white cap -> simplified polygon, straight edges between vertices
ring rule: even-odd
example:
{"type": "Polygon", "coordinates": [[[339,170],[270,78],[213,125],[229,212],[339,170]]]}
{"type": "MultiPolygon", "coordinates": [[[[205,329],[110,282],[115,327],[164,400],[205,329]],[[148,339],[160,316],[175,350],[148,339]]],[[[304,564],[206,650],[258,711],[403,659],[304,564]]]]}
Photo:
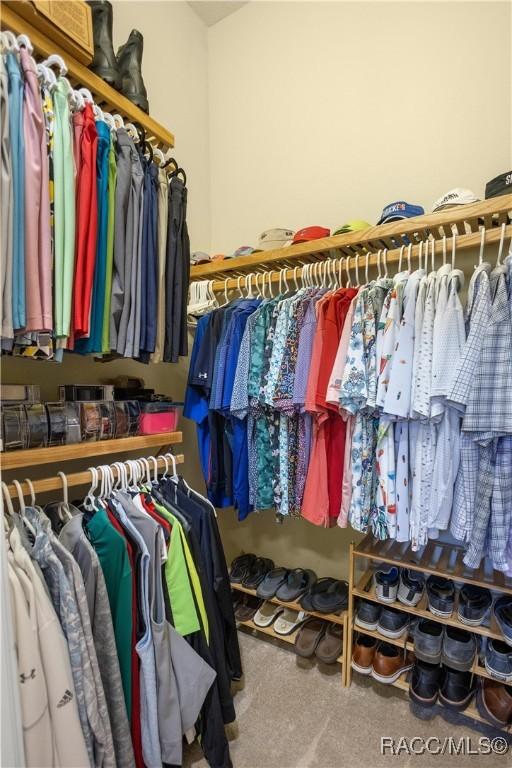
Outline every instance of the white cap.
{"type": "Polygon", "coordinates": [[[294,236],[294,231],[289,229],[279,228],[275,228],[264,231],[260,234],[258,244],[258,249],[263,250],[270,250],[283,248],[291,244],[294,236]]]}
{"type": "Polygon", "coordinates": [[[436,212],[442,210],[456,206],[479,202],[479,198],[477,198],[471,190],[463,188],[454,188],[446,193],[440,198],[433,203],[432,212],[436,212]]]}

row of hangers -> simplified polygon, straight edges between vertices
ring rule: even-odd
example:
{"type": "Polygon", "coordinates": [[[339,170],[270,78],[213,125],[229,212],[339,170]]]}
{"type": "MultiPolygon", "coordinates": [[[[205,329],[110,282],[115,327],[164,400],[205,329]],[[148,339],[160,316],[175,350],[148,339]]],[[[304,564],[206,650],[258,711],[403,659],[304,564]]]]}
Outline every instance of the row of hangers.
{"type": "MultiPolygon", "coordinates": [[[[343,269],[346,274],[346,287],[353,287],[352,276],[350,271],[351,259],[354,263],[355,286],[360,286],[359,271],[360,260],[365,259],[365,282],[369,283],[369,262],[372,257],[376,255],[377,280],[389,277],[387,262],[388,248],[382,248],[375,254],[368,252],[310,263],[292,268],[292,278],[297,292],[300,288],[321,287],[334,289],[343,287],[343,269]],[[297,278],[301,280],[300,286],[297,278]]],[[[272,283],[278,281],[278,295],[291,292],[287,278],[290,268],[285,267],[279,270],[270,270],[262,272],[252,272],[244,276],[239,275],[235,278],[229,277],[224,280],[224,290],[225,303],[219,306],[213,288],[214,280],[193,282],[190,287],[190,305],[214,304],[218,307],[229,304],[228,288],[230,280],[237,280],[236,290],[242,297],[251,298],[273,298],[272,283]]],[[[418,242],[418,268],[423,268],[427,273],[429,257],[431,262],[431,271],[435,271],[436,240],[432,237],[427,240],[418,242]]],[[[397,273],[401,273],[404,254],[406,254],[408,273],[412,271],[412,254],[413,244],[409,242],[408,246],[402,245],[399,252],[397,273]]],[[[502,223],[496,266],[501,266],[507,224],[502,223]]],[[[480,246],[478,267],[484,263],[486,228],[482,226],[480,230],[480,246]]],[[[456,269],[457,234],[453,232],[451,238],[451,265],[452,271],[456,269]]],[[[443,235],[442,242],[442,266],[448,262],[448,239],[443,235]]]]}
{"type": "MultiPolygon", "coordinates": [[[[87,103],[91,103],[96,120],[101,120],[106,123],[111,131],[115,131],[119,128],[124,128],[128,133],[140,150],[150,162],[154,162],[160,167],[168,170],[169,179],[175,176],[181,176],[186,186],[186,173],[173,157],[166,157],[160,148],[154,146],[147,140],[145,128],[132,122],[125,122],[120,114],[111,114],[102,110],[95,102],[90,90],[84,87],[74,89],[66,76],[69,71],[63,57],[58,54],[52,54],[43,61],[34,64],[41,84],[46,86],[52,92],[55,88],[59,80],[64,80],[68,87],[70,110],[74,112],[82,111],[87,103]],[[58,78],[53,68],[58,68],[58,78]]],[[[26,34],[21,34],[16,37],[11,30],[0,31],[0,42],[2,54],[9,51],[18,54],[21,46],[25,48],[32,57],[34,49],[29,38],[26,34]]]]}

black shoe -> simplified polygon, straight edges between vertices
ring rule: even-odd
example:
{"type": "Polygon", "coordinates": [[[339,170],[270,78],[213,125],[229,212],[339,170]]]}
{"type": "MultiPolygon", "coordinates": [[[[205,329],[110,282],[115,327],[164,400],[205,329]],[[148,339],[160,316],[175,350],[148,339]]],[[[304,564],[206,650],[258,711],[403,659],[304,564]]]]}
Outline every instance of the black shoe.
{"type": "Polygon", "coordinates": [[[116,57],[113,50],[112,33],[113,12],[111,3],[106,0],[87,0],[92,12],[94,48],[94,58],[89,68],[106,82],[118,90],[121,88],[121,77],[116,57]]]}
{"type": "Polygon", "coordinates": [[[360,600],[357,609],[355,619],[355,624],[362,628],[370,630],[377,630],[378,621],[382,608],[378,604],[364,600],[360,600]]]}
{"type": "Polygon", "coordinates": [[[416,606],[420,601],[423,595],[425,584],[424,576],[420,573],[411,569],[403,568],[400,572],[400,578],[397,596],[397,600],[408,606],[416,606]]]}
{"type": "Polygon", "coordinates": [[[141,69],[142,65],[143,45],[143,35],[137,30],[132,30],[127,42],[119,48],[117,55],[117,59],[122,81],[121,91],[129,100],[145,112],[149,113],[149,108],[146,88],[143,81],[141,69]]]}
{"type": "Polygon", "coordinates": [[[388,606],[383,606],[378,622],[377,629],[384,636],[393,639],[401,637],[408,629],[410,622],[409,616],[405,613],[388,606]]]}
{"type": "Polygon", "coordinates": [[[416,703],[424,707],[430,707],[434,705],[438,697],[442,669],[440,665],[434,665],[417,659],[412,670],[409,691],[410,698],[416,703]]]}
{"type": "Polygon", "coordinates": [[[461,672],[445,666],[444,669],[444,678],[439,693],[439,699],[448,708],[458,711],[464,710],[468,705],[475,694],[476,686],[476,677],[470,672],[461,672]]]}
{"type": "Polygon", "coordinates": [[[442,648],[442,663],[446,666],[463,672],[471,670],[474,662],[477,650],[477,644],[475,635],[458,627],[446,626],[444,632],[442,648]]]}
{"type": "Polygon", "coordinates": [[[434,615],[443,618],[448,618],[452,616],[455,599],[455,588],[452,581],[443,577],[431,575],[428,578],[426,583],[429,609],[434,615]]]}
{"type": "Polygon", "coordinates": [[[467,625],[474,626],[478,626],[482,624],[492,604],[492,597],[491,593],[488,589],[468,584],[464,584],[460,590],[459,597],[459,601],[457,614],[460,621],[467,625]]]}
{"type": "Polygon", "coordinates": [[[443,626],[439,623],[428,619],[422,618],[415,627],[414,632],[414,651],[418,659],[429,664],[436,665],[441,662],[443,635],[444,636],[443,626]]]}

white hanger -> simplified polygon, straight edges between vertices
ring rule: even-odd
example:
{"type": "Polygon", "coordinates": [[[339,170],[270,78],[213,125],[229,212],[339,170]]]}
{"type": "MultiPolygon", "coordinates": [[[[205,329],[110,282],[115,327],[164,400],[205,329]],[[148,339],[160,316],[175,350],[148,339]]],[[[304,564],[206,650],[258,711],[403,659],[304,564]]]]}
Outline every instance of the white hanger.
{"type": "Polygon", "coordinates": [[[149,459],[153,464],[153,482],[157,483],[158,479],[158,460],[154,457],[156,456],[150,456],[149,459]]]}
{"type": "Polygon", "coordinates": [[[60,477],[63,487],[63,505],[59,505],[58,511],[59,517],[63,523],[66,516],[70,521],[72,518],[69,508],[69,502],[68,489],[67,476],[62,471],[58,471],[58,476],[60,477]]]}
{"type": "Polygon", "coordinates": [[[125,128],[124,120],[120,114],[117,113],[112,116],[117,129],[118,128],[125,128]]]}
{"type": "Polygon", "coordinates": [[[370,252],[366,250],[365,259],[365,284],[367,285],[369,282],[369,264],[370,252]]]}
{"type": "Polygon", "coordinates": [[[377,255],[377,268],[378,272],[377,279],[380,280],[382,276],[381,269],[381,255],[382,249],[379,249],[377,255]]]}
{"type": "Polygon", "coordinates": [[[431,272],[435,271],[435,241],[432,237],[431,244],[431,272]]]}
{"type": "Polygon", "coordinates": [[[387,257],[388,249],[384,247],[383,253],[384,273],[384,279],[387,279],[388,277],[387,257]]]}
{"type": "Polygon", "coordinates": [[[346,255],[346,269],[347,281],[346,286],[347,288],[352,287],[352,284],[350,270],[350,257],[346,255]]]}
{"type": "Polygon", "coordinates": [[[29,478],[25,478],[24,481],[28,486],[30,491],[31,497],[31,505],[33,508],[36,504],[36,495],[34,486],[32,482],[29,478]]]}
{"type": "Polygon", "coordinates": [[[110,113],[106,112],[103,112],[103,120],[112,131],[116,131],[117,127],[113,117],[110,113]]]}
{"type": "Polygon", "coordinates": [[[7,509],[8,515],[14,520],[15,513],[8,487],[5,481],[1,481],[2,490],[3,496],[3,507],[7,509]]]}
{"type": "Polygon", "coordinates": [[[446,235],[443,235],[442,242],[443,240],[443,267],[446,263],[447,251],[447,240],[446,235]]]}
{"type": "Polygon", "coordinates": [[[408,271],[409,275],[411,273],[412,265],[411,267],[412,251],[412,243],[410,242],[407,249],[407,253],[408,271]]]}
{"type": "Polygon", "coordinates": [[[418,245],[418,259],[419,267],[420,271],[423,267],[423,241],[420,241],[418,245]]]}
{"type": "Polygon", "coordinates": [[[399,256],[398,268],[398,272],[399,274],[402,270],[402,264],[403,254],[405,247],[403,244],[400,249],[399,256]]]}
{"type": "Polygon", "coordinates": [[[2,41],[5,42],[6,47],[8,51],[16,53],[19,52],[19,45],[16,37],[11,30],[6,30],[1,33],[2,37],[2,41]]]}
{"type": "Polygon", "coordinates": [[[157,147],[153,149],[153,158],[157,158],[159,162],[158,163],[159,166],[163,165],[163,164],[166,160],[165,156],[161,150],[161,149],[157,147]]]}
{"type": "Polygon", "coordinates": [[[497,256],[496,267],[501,266],[501,260],[504,244],[506,228],[506,224],[504,222],[501,226],[501,233],[498,252],[497,256]]]}
{"type": "Polygon", "coordinates": [[[36,531],[30,520],[27,517],[25,513],[26,509],[24,497],[23,493],[22,488],[17,479],[13,480],[13,485],[15,486],[20,506],[19,514],[23,522],[35,538],[36,534],[36,531]]]}
{"type": "Polygon", "coordinates": [[[452,257],[451,255],[452,262],[451,266],[453,271],[455,268],[455,262],[456,246],[456,242],[457,236],[455,232],[456,231],[452,231],[452,257]]]}
{"type": "MultiPolygon", "coordinates": [[[[481,266],[483,263],[483,258],[485,247],[485,240],[486,230],[485,226],[481,226],[480,229],[481,236],[480,243],[479,259],[478,266],[481,266]]],[[[476,264],[475,267],[476,269],[476,264]]]]}
{"type": "Polygon", "coordinates": [[[169,459],[172,464],[173,470],[173,474],[170,479],[178,479],[177,471],[177,467],[176,460],[174,456],[170,451],[165,454],[169,459]]]}
{"type": "Polygon", "coordinates": [[[68,73],[68,69],[66,64],[63,58],[58,54],[52,54],[42,62],[46,67],[59,66],[59,76],[66,76],[68,73]]]}
{"type": "Polygon", "coordinates": [[[32,44],[29,38],[26,34],[19,34],[17,37],[17,43],[19,47],[25,47],[30,55],[32,55],[34,49],[32,44]]]}
{"type": "Polygon", "coordinates": [[[90,488],[88,492],[84,501],[84,508],[90,511],[95,511],[95,500],[94,491],[96,490],[98,483],[98,472],[95,467],[91,467],[87,469],[91,474],[91,483],[90,488]]]}

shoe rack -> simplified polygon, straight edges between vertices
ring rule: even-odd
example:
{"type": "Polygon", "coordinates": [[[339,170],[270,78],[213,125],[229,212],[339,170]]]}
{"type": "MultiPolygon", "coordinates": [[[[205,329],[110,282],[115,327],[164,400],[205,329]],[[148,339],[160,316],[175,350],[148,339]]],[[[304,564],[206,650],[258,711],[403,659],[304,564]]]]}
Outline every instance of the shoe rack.
{"type": "MultiPolygon", "coordinates": [[[[337,658],[336,663],[340,666],[342,685],[347,686],[346,676],[347,671],[350,667],[350,657],[347,655],[348,625],[348,610],[337,614],[327,614],[314,611],[305,611],[298,602],[284,602],[275,597],[268,600],[270,602],[298,612],[302,611],[312,617],[316,617],[326,621],[342,625],[343,629],[343,638],[342,651],[341,655],[337,658]],[[345,663],[348,658],[348,665],[345,663]]],[[[268,627],[260,627],[251,620],[247,621],[239,621],[237,618],[237,625],[248,630],[253,630],[294,646],[297,634],[300,630],[300,627],[289,635],[283,635],[276,633],[272,626],[268,627]]],[[[239,591],[257,597],[256,590],[247,588],[240,584],[236,583],[231,583],[232,590],[239,591]]]]}
{"type": "MultiPolygon", "coordinates": [[[[407,606],[398,601],[387,603],[377,600],[373,578],[377,564],[389,564],[401,568],[406,567],[430,575],[438,575],[460,583],[465,583],[483,587],[504,594],[512,594],[512,579],[484,564],[478,569],[469,569],[463,564],[464,548],[431,540],[417,552],[412,551],[408,542],[400,543],[393,540],[379,541],[368,535],[358,545],[350,544],[349,569],[349,591],[348,626],[346,649],[346,685],[351,686],[353,671],[351,665],[354,632],[363,634],[414,652],[414,643],[407,640],[407,634],[397,639],[391,639],[374,630],[368,630],[355,625],[355,600],[360,598],[410,614],[417,618],[425,618],[447,625],[456,627],[484,637],[503,640],[503,635],[490,612],[485,624],[475,627],[464,624],[457,618],[458,592],[451,618],[439,618],[429,611],[426,593],[416,607],[407,606]]],[[[497,729],[479,714],[474,697],[468,707],[459,714],[480,722],[491,728],[497,729]]],[[[494,679],[480,663],[477,655],[471,672],[478,677],[494,679]]],[[[406,672],[392,685],[408,693],[410,672],[406,672]]],[[[435,707],[444,707],[440,702],[435,707]]]]}

